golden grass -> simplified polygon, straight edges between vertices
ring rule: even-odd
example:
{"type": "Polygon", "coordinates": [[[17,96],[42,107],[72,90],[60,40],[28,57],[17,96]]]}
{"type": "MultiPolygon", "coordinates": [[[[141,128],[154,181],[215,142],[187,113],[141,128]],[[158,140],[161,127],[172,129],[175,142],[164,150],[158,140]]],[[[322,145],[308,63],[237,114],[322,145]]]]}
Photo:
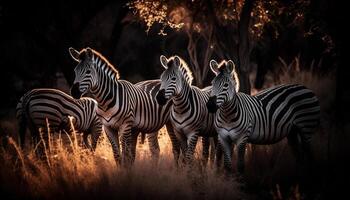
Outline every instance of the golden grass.
{"type": "MultiPolygon", "coordinates": [[[[37,147],[27,147],[23,152],[11,137],[5,139],[7,144],[1,148],[0,157],[3,166],[0,178],[1,184],[6,183],[6,186],[0,188],[6,188],[8,194],[15,198],[71,199],[76,198],[98,199],[103,198],[141,199],[193,199],[197,198],[212,199],[238,199],[244,197],[234,181],[226,179],[215,171],[211,166],[203,168],[198,160],[193,168],[182,167],[176,168],[173,160],[171,143],[164,127],[159,133],[159,140],[161,152],[158,164],[152,160],[147,143],[143,144],[138,143],[136,160],[134,165],[127,169],[116,165],[113,156],[110,144],[104,133],[101,137],[95,153],[91,152],[83,147],[81,135],[76,133],[73,128],[72,133],[59,133],[51,134],[49,138],[49,145],[45,144],[45,158],[39,158],[36,153],[37,147]]],[[[195,153],[197,158],[199,154],[195,153]]]]}

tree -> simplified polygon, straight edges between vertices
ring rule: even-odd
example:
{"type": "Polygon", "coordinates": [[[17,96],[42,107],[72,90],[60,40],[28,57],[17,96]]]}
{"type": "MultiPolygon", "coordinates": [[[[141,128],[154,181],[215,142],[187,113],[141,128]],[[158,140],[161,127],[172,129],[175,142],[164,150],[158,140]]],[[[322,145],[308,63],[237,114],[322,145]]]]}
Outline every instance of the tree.
{"type": "Polygon", "coordinates": [[[160,1],[137,0],[130,3],[129,6],[140,19],[146,23],[147,32],[155,22],[159,23],[163,25],[159,34],[165,34],[165,28],[168,27],[179,30],[184,31],[188,38],[188,43],[187,50],[190,60],[190,65],[195,76],[196,85],[203,88],[203,82],[207,79],[209,68],[208,62],[214,57],[218,59],[233,59],[238,67],[242,83],[241,91],[250,93],[250,85],[248,77],[249,67],[249,55],[251,50],[249,42],[249,30],[251,14],[253,10],[255,0],[236,1],[160,1]]]}
{"type": "MultiPolygon", "coordinates": [[[[186,33],[188,39],[187,50],[188,56],[190,60],[190,66],[195,76],[195,84],[200,87],[204,87],[204,82],[207,80],[209,68],[208,64],[210,59],[215,58],[219,60],[224,59],[232,59],[236,64],[240,78],[241,92],[250,93],[250,85],[249,74],[251,70],[251,58],[253,49],[262,37],[270,36],[273,39],[279,38],[279,32],[293,25],[304,25],[304,13],[309,4],[309,0],[300,0],[288,2],[273,0],[269,1],[257,0],[194,0],[190,1],[176,0],[158,0],[154,1],[146,0],[134,0],[127,4],[139,21],[144,22],[146,26],[147,33],[154,24],[161,24],[159,34],[166,35],[169,30],[181,31],[186,33]],[[264,34],[267,30],[269,34],[264,34]]],[[[277,60],[278,55],[270,58],[277,60]]]]}

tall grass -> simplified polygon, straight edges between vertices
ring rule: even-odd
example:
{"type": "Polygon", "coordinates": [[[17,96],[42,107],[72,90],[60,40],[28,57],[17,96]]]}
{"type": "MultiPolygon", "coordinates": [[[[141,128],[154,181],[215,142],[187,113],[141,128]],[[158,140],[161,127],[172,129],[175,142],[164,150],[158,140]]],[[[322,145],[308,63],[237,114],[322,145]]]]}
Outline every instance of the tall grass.
{"type": "Polygon", "coordinates": [[[104,133],[102,136],[94,153],[83,147],[81,136],[73,130],[72,133],[51,133],[48,141],[49,145],[45,145],[45,156],[41,157],[35,152],[38,148],[34,146],[21,150],[15,141],[10,137],[4,139],[6,145],[1,147],[0,158],[2,165],[0,180],[4,191],[13,198],[52,199],[74,199],[78,198],[91,199],[111,198],[132,199],[195,199],[199,198],[208,199],[239,199],[244,197],[235,182],[220,175],[211,166],[205,167],[201,166],[201,162],[195,162],[194,168],[187,168],[183,166],[176,168],[173,161],[171,144],[165,129],[161,129],[159,139],[161,152],[159,161],[155,162],[151,157],[147,144],[138,144],[135,164],[127,169],[115,164],[110,144],[104,133]]]}

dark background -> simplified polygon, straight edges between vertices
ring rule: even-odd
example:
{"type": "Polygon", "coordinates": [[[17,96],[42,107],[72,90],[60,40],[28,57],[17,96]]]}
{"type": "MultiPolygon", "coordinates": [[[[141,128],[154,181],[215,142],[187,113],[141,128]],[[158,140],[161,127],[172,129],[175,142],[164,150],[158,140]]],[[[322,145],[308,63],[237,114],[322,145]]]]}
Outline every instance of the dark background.
{"type": "MultiPolygon", "coordinates": [[[[186,59],[188,55],[186,54],[187,40],[184,34],[169,30],[168,36],[160,36],[156,27],[146,34],[144,26],[134,20],[129,10],[125,5],[127,1],[97,0],[88,0],[86,1],[46,1],[42,2],[34,1],[0,1],[0,89],[1,93],[0,116],[1,120],[13,117],[16,103],[25,92],[31,89],[41,87],[49,87],[58,88],[67,92],[74,78],[73,68],[77,64],[69,57],[68,48],[73,47],[79,50],[88,46],[93,48],[100,52],[115,65],[120,72],[122,78],[134,82],[150,79],[157,79],[162,71],[159,62],[159,57],[162,53],[167,56],[178,54],[186,59]]],[[[325,56],[321,72],[326,73],[333,69],[337,68],[337,81],[336,102],[334,106],[336,116],[335,123],[337,137],[347,139],[350,127],[348,122],[349,108],[348,101],[350,97],[349,84],[345,82],[349,76],[346,72],[347,64],[344,59],[347,55],[345,41],[345,36],[348,36],[348,18],[345,10],[346,6],[341,5],[339,1],[324,0],[318,1],[312,0],[313,9],[311,13],[324,23],[335,44],[334,54],[325,56]]],[[[302,62],[308,63],[313,59],[324,56],[321,51],[322,46],[317,39],[311,39],[300,44],[293,42],[295,38],[293,32],[285,33],[287,39],[280,44],[276,51],[288,61],[301,52],[303,56],[302,62]]],[[[336,150],[329,167],[329,172],[335,175],[330,179],[331,186],[330,191],[334,192],[347,185],[342,183],[347,180],[348,173],[349,145],[343,145],[336,150]]],[[[253,62],[258,63],[260,58],[252,58],[253,62]]]]}
{"type": "MultiPolygon", "coordinates": [[[[159,36],[157,25],[148,33],[145,32],[145,26],[135,20],[126,5],[127,1],[89,0],[87,1],[51,1],[47,2],[29,1],[13,1],[0,3],[0,51],[2,72],[0,76],[0,88],[4,97],[3,102],[0,106],[0,117],[7,116],[6,109],[14,107],[21,95],[32,88],[41,87],[61,87],[62,91],[68,88],[57,85],[57,78],[62,77],[67,81],[68,85],[72,83],[74,76],[73,69],[76,64],[70,57],[67,48],[72,47],[79,49],[89,46],[100,52],[115,65],[120,72],[122,78],[133,82],[158,78],[162,70],[159,64],[159,57],[162,53],[168,56],[177,54],[187,59],[187,38],[185,34],[167,29],[168,36],[159,36]]],[[[341,49],[343,45],[341,35],[345,28],[340,24],[344,20],[338,11],[339,6],[336,2],[324,0],[318,1],[313,0],[311,4],[311,10],[306,17],[317,19],[333,39],[335,47],[331,54],[323,54],[324,45],[316,35],[305,40],[300,40],[297,35],[297,30],[293,29],[281,34],[281,40],[272,50],[260,48],[259,51],[273,54],[269,60],[277,60],[277,56],[283,57],[288,63],[300,53],[302,62],[309,64],[313,58],[317,61],[322,57],[323,61],[322,70],[326,73],[340,64],[341,49]]],[[[265,62],[268,55],[264,55],[250,59],[255,63],[265,62]]],[[[211,77],[205,81],[205,85],[209,85],[211,77]]]]}

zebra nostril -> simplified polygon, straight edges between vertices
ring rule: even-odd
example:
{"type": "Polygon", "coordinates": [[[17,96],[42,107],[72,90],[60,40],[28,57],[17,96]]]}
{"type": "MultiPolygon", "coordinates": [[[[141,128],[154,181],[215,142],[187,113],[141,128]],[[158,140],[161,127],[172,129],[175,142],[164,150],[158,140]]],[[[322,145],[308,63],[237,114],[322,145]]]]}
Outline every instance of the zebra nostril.
{"type": "Polygon", "coordinates": [[[156,95],[156,99],[158,104],[162,106],[166,104],[167,100],[165,97],[165,91],[166,90],[162,89],[161,90],[160,89],[156,95]]]}
{"type": "Polygon", "coordinates": [[[217,97],[215,96],[211,96],[211,98],[210,96],[206,105],[208,110],[210,113],[214,113],[218,110],[218,106],[216,105],[216,101],[217,97]]]}
{"type": "Polygon", "coordinates": [[[72,87],[71,88],[70,92],[73,97],[73,98],[78,99],[81,97],[82,93],[80,91],[79,87],[79,83],[74,83],[72,87]]]}

